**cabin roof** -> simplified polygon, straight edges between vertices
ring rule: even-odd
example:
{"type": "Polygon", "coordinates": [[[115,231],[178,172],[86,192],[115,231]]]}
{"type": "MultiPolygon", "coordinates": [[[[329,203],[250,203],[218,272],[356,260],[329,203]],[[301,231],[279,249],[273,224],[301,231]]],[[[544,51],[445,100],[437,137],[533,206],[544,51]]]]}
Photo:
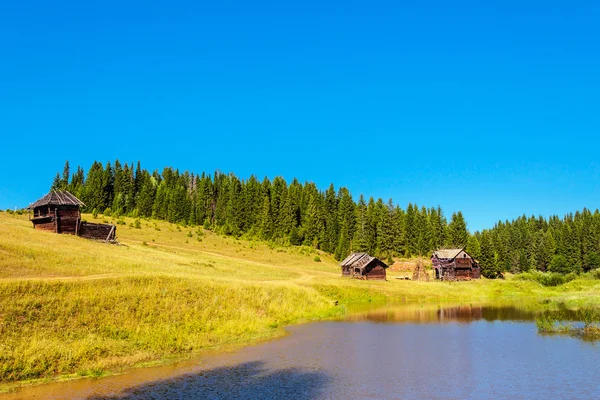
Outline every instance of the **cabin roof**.
{"type": "Polygon", "coordinates": [[[26,208],[30,210],[41,206],[52,205],[56,205],[60,206],[62,205],[77,206],[85,206],[85,204],[72,194],[68,191],[56,190],[52,190],[42,198],[31,204],[26,208]]]}
{"type": "MultiPolygon", "coordinates": [[[[367,266],[373,261],[378,259],[375,257],[371,256],[367,253],[362,252],[360,253],[352,253],[345,259],[339,264],[343,267],[365,268],[367,266]]],[[[379,260],[384,267],[384,268],[388,268],[387,264],[380,260],[379,260]]]]}
{"type": "Polygon", "coordinates": [[[465,249],[460,248],[458,249],[441,249],[434,252],[433,255],[434,256],[441,259],[454,259],[457,255],[458,257],[459,253],[465,249]]]}
{"type": "Polygon", "coordinates": [[[353,264],[357,261],[365,256],[368,256],[368,254],[363,252],[356,252],[358,253],[353,253],[351,254],[343,260],[340,264],[343,267],[349,266],[353,264]]]}

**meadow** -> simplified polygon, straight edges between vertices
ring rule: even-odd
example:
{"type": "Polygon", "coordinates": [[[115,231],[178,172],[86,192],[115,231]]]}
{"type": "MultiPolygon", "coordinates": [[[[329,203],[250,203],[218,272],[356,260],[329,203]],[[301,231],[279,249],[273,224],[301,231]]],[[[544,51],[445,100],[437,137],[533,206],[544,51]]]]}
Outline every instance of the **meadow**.
{"type": "Polygon", "coordinates": [[[154,220],[115,219],[84,215],[84,219],[93,222],[118,222],[117,236],[121,245],[112,245],[68,235],[61,235],[33,230],[27,216],[0,212],[0,384],[3,391],[22,384],[114,373],[130,367],[151,365],[189,357],[205,350],[244,345],[284,335],[286,325],[312,320],[341,317],[354,308],[395,303],[446,303],[461,304],[518,303],[523,306],[553,308],[586,308],[600,305],[600,281],[588,275],[554,286],[546,286],[533,279],[480,280],[468,282],[416,282],[394,279],[403,272],[388,272],[388,281],[359,281],[341,277],[338,264],[330,255],[308,247],[287,246],[220,235],[200,227],[187,227],[154,220]]]}

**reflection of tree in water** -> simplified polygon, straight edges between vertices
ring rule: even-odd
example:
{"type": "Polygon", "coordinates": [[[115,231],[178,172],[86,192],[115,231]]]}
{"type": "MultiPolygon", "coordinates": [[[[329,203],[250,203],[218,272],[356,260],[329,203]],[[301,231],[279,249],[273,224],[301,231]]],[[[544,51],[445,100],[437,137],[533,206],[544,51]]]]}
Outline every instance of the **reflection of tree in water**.
{"type": "Polygon", "coordinates": [[[263,362],[256,361],[229,367],[223,367],[194,373],[168,380],[152,382],[137,387],[131,388],[120,394],[106,397],[90,397],[89,399],[252,399],[288,398],[301,400],[316,398],[331,379],[321,372],[302,371],[299,367],[273,371],[265,368],[263,362]]]}

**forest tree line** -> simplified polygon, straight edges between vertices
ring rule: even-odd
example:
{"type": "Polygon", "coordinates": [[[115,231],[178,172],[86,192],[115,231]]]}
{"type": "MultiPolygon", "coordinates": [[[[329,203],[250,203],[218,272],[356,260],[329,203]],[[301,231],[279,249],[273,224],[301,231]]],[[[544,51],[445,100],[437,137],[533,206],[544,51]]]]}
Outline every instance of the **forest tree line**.
{"type": "Polygon", "coordinates": [[[563,218],[521,217],[511,222],[499,222],[491,229],[470,234],[461,211],[453,213],[449,223],[440,207],[425,207],[410,203],[404,208],[388,200],[359,197],[355,200],[349,190],[343,187],[336,190],[332,183],[324,192],[311,182],[300,183],[296,178],[289,183],[280,177],[259,181],[254,175],[244,181],[234,175],[219,172],[196,174],[167,167],[160,172],[142,169],[140,164],[122,164],[117,160],[105,164],[95,161],[86,173],[80,166],[72,174],[68,161],[53,181],[52,189],[68,190],[87,204],[84,211],[116,216],[125,215],[133,217],[155,218],[191,226],[200,225],[227,235],[253,237],[284,244],[311,246],[333,254],[338,261],[355,251],[364,251],[390,262],[393,257],[429,256],[434,250],[445,247],[465,248],[480,262],[484,276],[493,277],[505,271],[520,272],[535,269],[567,273],[600,266],[600,213],[586,210],[563,218]]]}

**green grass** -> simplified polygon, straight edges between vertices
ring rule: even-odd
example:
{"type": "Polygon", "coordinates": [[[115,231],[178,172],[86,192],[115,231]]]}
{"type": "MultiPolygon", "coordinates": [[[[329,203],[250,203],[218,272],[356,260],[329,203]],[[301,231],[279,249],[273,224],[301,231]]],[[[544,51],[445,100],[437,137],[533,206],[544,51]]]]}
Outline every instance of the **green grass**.
{"type": "MultiPolygon", "coordinates": [[[[341,277],[337,262],[328,254],[306,247],[289,247],[221,236],[201,228],[182,227],[164,222],[124,218],[117,231],[120,247],[70,236],[34,231],[26,216],[0,212],[0,381],[5,387],[23,382],[82,376],[97,376],[135,366],[188,357],[204,350],[281,336],[285,325],[302,321],[340,316],[354,307],[392,303],[517,303],[537,307],[591,307],[600,304],[600,282],[596,279],[576,279],[558,286],[545,286],[535,280],[480,280],[468,282],[415,282],[393,279],[404,273],[388,272],[388,282],[353,280],[341,277]]],[[[88,221],[117,223],[111,217],[84,215],[88,221]]]]}
{"type": "Polygon", "coordinates": [[[585,307],[577,310],[574,317],[570,317],[583,324],[581,326],[570,322],[563,312],[557,311],[544,314],[536,319],[536,325],[539,333],[552,335],[556,334],[563,335],[567,335],[581,338],[585,340],[594,341],[600,340],[600,309],[593,307],[585,307]]]}

